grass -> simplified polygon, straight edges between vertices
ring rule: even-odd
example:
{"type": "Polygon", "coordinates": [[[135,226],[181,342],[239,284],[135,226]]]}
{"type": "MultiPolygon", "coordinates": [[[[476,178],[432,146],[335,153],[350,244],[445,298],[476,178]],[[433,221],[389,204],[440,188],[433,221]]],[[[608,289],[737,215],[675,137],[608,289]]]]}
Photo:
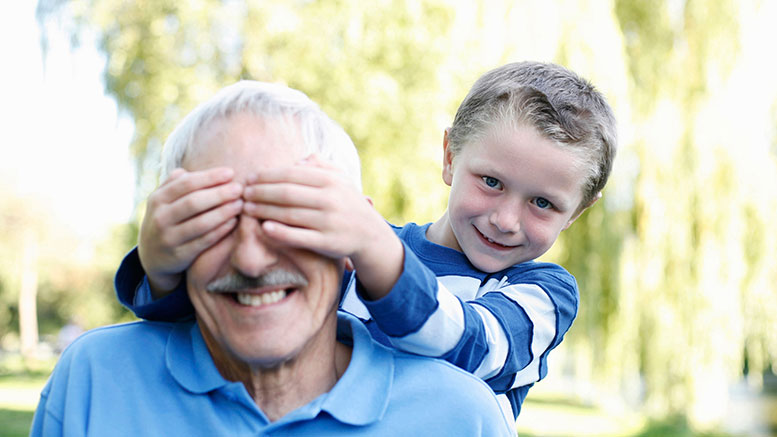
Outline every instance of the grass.
{"type": "Polygon", "coordinates": [[[53,367],[54,362],[50,360],[23,362],[19,356],[8,356],[0,360],[0,425],[0,437],[28,436],[35,408],[38,402],[40,393],[53,367]]]}
{"type": "Polygon", "coordinates": [[[522,437],[615,437],[634,436],[643,428],[645,423],[641,416],[634,414],[615,414],[568,396],[538,392],[530,394],[524,404],[518,420],[518,434],[522,437]]]}
{"type": "MultiPolygon", "coordinates": [[[[590,436],[607,437],[777,437],[777,390],[772,393],[765,391],[756,404],[749,403],[742,408],[758,409],[761,413],[761,417],[766,419],[764,426],[755,430],[752,423],[747,423],[751,428],[703,431],[695,430],[684,417],[673,417],[658,421],[647,420],[643,415],[623,407],[616,402],[610,402],[610,410],[577,399],[564,389],[564,385],[540,384],[532,389],[524,404],[518,420],[518,434],[522,437],[586,437],[590,436]]],[[[740,401],[732,398],[733,403],[740,401]]]]}
{"type": "Polygon", "coordinates": [[[530,395],[518,420],[518,434],[522,437],[580,437],[584,436],[619,437],[744,437],[719,431],[707,432],[699,432],[692,429],[682,417],[671,418],[660,421],[647,421],[641,416],[635,413],[625,413],[617,414],[609,413],[590,405],[577,404],[571,399],[565,399],[557,403],[540,396],[533,402],[530,395]]]}
{"type": "Polygon", "coordinates": [[[2,408],[0,408],[0,423],[2,423],[2,427],[0,427],[0,436],[5,437],[24,437],[29,435],[30,426],[33,418],[33,411],[23,410],[17,410],[2,408]]]}

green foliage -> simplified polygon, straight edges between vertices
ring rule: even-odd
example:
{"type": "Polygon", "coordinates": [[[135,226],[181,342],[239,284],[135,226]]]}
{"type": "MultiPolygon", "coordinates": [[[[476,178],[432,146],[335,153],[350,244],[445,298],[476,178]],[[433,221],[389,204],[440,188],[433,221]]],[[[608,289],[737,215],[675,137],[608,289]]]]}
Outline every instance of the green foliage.
{"type": "Polygon", "coordinates": [[[87,328],[108,324],[127,317],[127,313],[117,302],[113,287],[113,275],[122,256],[133,246],[136,239],[137,227],[133,225],[120,226],[89,255],[90,249],[64,226],[51,218],[50,214],[45,213],[45,205],[34,198],[22,198],[5,191],[0,191],[0,238],[4,243],[0,248],[0,343],[7,334],[17,335],[19,331],[18,303],[21,266],[20,255],[25,249],[28,239],[34,240],[39,248],[36,265],[38,276],[37,309],[41,336],[55,335],[59,328],[70,320],[75,320],[87,328]]]}
{"type": "Polygon", "coordinates": [[[131,145],[137,164],[141,192],[148,193],[156,184],[156,167],[163,141],[184,115],[218,88],[242,78],[284,82],[305,92],[343,125],[360,149],[366,192],[378,199],[377,205],[389,219],[399,219],[418,210],[429,215],[428,203],[414,200],[413,196],[419,177],[405,178],[403,174],[419,174],[431,163],[409,158],[433,126],[429,121],[449,106],[439,88],[437,73],[445,54],[441,44],[447,32],[452,11],[441,1],[408,2],[399,0],[374,2],[347,0],[335,2],[227,2],[208,0],[193,2],[127,2],[75,0],[69,4],[71,13],[96,31],[107,58],[106,89],[134,119],[136,131],[131,145]],[[399,203],[388,199],[406,199],[399,203]]]}
{"type": "Polygon", "coordinates": [[[639,108],[643,111],[651,111],[653,102],[651,98],[659,94],[667,84],[659,79],[666,71],[670,63],[673,50],[675,46],[675,34],[677,30],[672,27],[666,1],[638,0],[615,0],[615,12],[623,34],[630,75],[635,88],[635,96],[639,108]]]}

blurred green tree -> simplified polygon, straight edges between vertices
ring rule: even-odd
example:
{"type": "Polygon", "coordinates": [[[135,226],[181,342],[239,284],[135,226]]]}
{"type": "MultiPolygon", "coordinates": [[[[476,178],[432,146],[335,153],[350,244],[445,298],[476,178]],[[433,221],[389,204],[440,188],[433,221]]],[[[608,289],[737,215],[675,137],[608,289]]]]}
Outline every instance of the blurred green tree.
{"type": "Polygon", "coordinates": [[[43,339],[54,335],[60,327],[70,320],[77,321],[84,329],[111,323],[129,316],[118,303],[113,292],[112,279],[118,260],[132,245],[123,234],[134,233],[130,226],[119,227],[114,236],[93,251],[47,211],[46,203],[37,196],[19,194],[7,189],[0,189],[0,253],[0,344],[20,349],[28,359],[34,355],[39,333],[43,339]]]}
{"type": "MultiPolygon", "coordinates": [[[[606,309],[609,316],[598,319],[612,322],[604,355],[609,375],[626,381],[644,377],[645,405],[656,416],[685,415],[697,426],[712,426],[726,414],[729,383],[740,379],[747,342],[757,343],[758,356],[749,356],[758,375],[777,354],[770,332],[777,321],[774,304],[763,301],[766,294],[774,295],[774,287],[766,286],[777,266],[773,255],[767,254],[757,240],[774,242],[766,217],[774,217],[775,187],[775,158],[762,147],[753,130],[761,126],[735,123],[731,113],[747,106],[750,95],[726,96],[727,88],[739,86],[731,75],[740,57],[741,13],[754,5],[723,0],[679,2],[617,1],[615,11],[624,35],[636,121],[635,150],[639,163],[631,215],[631,232],[626,232],[619,263],[586,270],[582,281],[617,266],[619,272],[597,290],[616,290],[615,297],[593,307],[596,312],[606,309]],[[756,302],[771,309],[771,317],[752,305],[756,302]]],[[[579,248],[569,247],[570,263],[580,253],[579,248]]],[[[601,245],[596,252],[608,251],[601,245]]]]}
{"type": "MultiPolygon", "coordinates": [[[[373,196],[386,217],[397,220],[410,214],[429,216],[443,205],[440,196],[434,201],[414,195],[420,185],[434,181],[425,169],[434,162],[417,158],[416,147],[450,105],[441,91],[437,74],[445,54],[440,44],[449,27],[450,9],[441,1],[410,2],[401,0],[370,2],[347,0],[329,2],[200,0],[192,2],[159,1],[141,2],[75,0],[68,2],[54,1],[40,3],[39,12],[43,17],[62,7],[82,38],[94,31],[106,55],[106,90],[135,121],[135,135],[131,145],[139,176],[139,199],[143,199],[157,184],[159,154],[165,138],[185,114],[217,89],[242,78],[287,82],[289,86],[302,90],[337,119],[357,144],[362,158],[366,192],[373,196]]],[[[438,133],[441,142],[442,126],[438,133]]]]}

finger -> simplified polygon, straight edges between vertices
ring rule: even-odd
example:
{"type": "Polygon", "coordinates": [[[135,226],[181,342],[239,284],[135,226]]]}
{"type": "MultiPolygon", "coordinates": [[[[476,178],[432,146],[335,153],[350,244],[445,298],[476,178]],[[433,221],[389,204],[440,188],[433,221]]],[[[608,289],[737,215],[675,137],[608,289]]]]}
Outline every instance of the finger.
{"type": "Polygon", "coordinates": [[[187,172],[184,169],[180,168],[176,168],[169,174],[167,178],[160,186],[167,184],[171,181],[181,176],[187,172]]]}
{"type": "Polygon", "coordinates": [[[333,170],[340,170],[331,160],[325,158],[317,153],[312,153],[297,163],[299,165],[304,165],[311,166],[333,170]]]}
{"type": "Polygon", "coordinates": [[[314,209],[289,207],[266,204],[258,204],[247,202],[243,209],[246,214],[261,220],[267,220],[279,222],[291,226],[312,229],[327,229],[328,225],[327,216],[319,211],[314,209]]]}
{"type": "Polygon", "coordinates": [[[230,202],[226,203],[194,217],[176,226],[170,230],[170,240],[171,246],[186,244],[191,241],[202,237],[227,222],[237,218],[242,211],[244,203],[241,198],[230,202]]]}
{"type": "Polygon", "coordinates": [[[302,248],[320,253],[324,255],[329,255],[334,253],[332,248],[325,244],[322,244],[323,239],[321,233],[315,230],[291,226],[281,223],[268,220],[264,220],[261,225],[265,235],[277,243],[287,246],[298,248],[302,248]]]}
{"type": "Polygon", "coordinates": [[[218,226],[198,238],[196,238],[180,246],[180,253],[185,253],[189,263],[192,261],[204,251],[220,241],[232,231],[237,225],[238,221],[238,217],[232,217],[218,226]]]}
{"type": "Polygon", "coordinates": [[[189,193],[206,188],[220,185],[231,182],[235,172],[231,168],[225,167],[218,167],[200,171],[186,172],[161,186],[152,194],[159,203],[170,203],[189,193]]]}
{"type": "Polygon", "coordinates": [[[333,196],[333,193],[323,192],[321,188],[289,183],[265,183],[246,187],[243,193],[243,197],[249,202],[258,203],[262,203],[319,209],[324,205],[324,200],[329,196],[333,196]]]}
{"type": "Polygon", "coordinates": [[[159,211],[160,222],[164,223],[175,224],[181,223],[205,212],[224,204],[240,200],[243,189],[241,184],[235,183],[229,183],[209,188],[201,189],[184,196],[171,203],[165,211],[159,211]]]}

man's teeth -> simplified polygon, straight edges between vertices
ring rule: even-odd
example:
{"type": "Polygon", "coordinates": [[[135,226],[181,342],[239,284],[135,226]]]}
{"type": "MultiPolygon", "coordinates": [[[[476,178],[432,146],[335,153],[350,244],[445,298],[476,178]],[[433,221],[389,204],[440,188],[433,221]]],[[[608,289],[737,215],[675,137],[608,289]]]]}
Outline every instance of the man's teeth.
{"type": "Polygon", "coordinates": [[[261,306],[275,303],[285,298],[287,294],[285,290],[277,290],[279,291],[268,292],[260,294],[241,293],[237,293],[237,301],[241,304],[249,306],[261,306]]]}

